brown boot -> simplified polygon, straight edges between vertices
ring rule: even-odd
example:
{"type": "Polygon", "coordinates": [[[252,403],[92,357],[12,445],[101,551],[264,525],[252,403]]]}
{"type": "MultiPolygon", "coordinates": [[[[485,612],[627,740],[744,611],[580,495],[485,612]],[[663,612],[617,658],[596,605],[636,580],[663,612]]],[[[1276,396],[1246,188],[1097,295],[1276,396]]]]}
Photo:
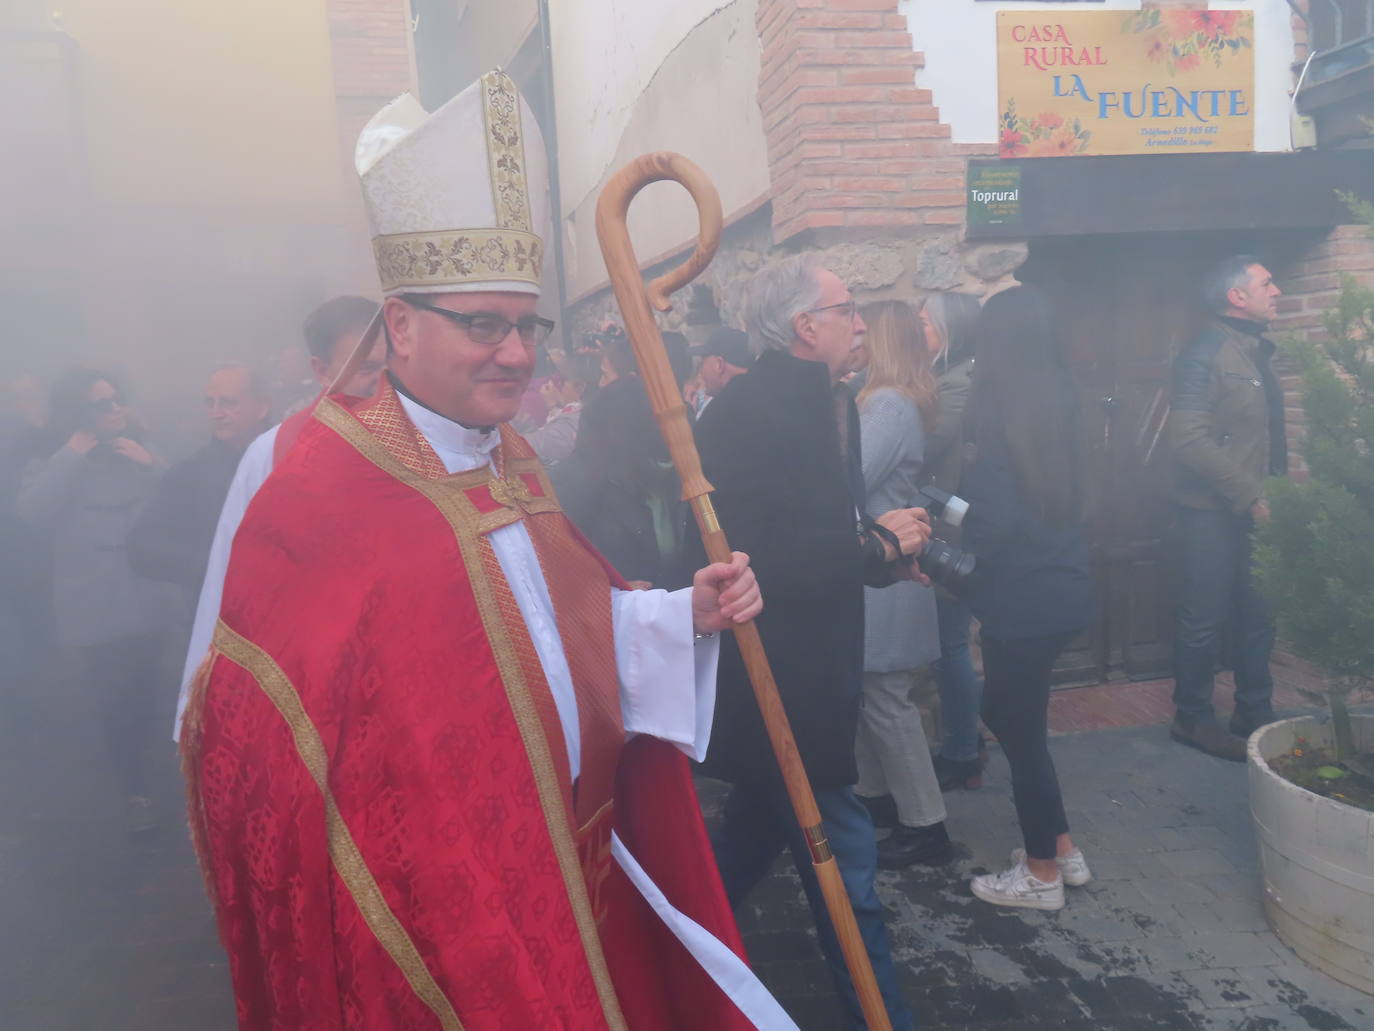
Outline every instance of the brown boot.
{"type": "Polygon", "coordinates": [[[1216,757],[1235,762],[1244,762],[1246,758],[1246,740],[1235,737],[1213,721],[1202,721],[1190,726],[1176,717],[1170,729],[1170,736],[1177,741],[1216,757]]]}

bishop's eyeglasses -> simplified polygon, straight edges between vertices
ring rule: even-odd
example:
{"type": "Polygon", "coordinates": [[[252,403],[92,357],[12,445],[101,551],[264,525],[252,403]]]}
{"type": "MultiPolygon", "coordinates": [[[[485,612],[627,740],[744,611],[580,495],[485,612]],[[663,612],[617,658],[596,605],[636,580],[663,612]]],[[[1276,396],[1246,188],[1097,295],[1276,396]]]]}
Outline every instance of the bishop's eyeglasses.
{"type": "Polygon", "coordinates": [[[474,342],[490,346],[499,344],[506,339],[512,329],[516,330],[525,346],[535,348],[542,346],[555,326],[555,321],[538,316],[527,316],[514,323],[494,313],[464,313],[430,304],[408,296],[405,301],[413,307],[437,314],[462,327],[474,342]]]}

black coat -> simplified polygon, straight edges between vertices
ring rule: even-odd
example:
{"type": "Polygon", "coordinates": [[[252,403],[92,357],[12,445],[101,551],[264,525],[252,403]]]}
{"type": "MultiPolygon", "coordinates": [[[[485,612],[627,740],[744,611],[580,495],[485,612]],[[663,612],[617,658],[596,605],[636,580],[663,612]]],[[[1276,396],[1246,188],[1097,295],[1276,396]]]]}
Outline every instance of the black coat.
{"type": "Polygon", "coordinates": [[[681,483],[670,463],[645,389],[637,376],[620,378],[591,396],[581,415],[577,442],[571,456],[551,469],[550,476],[563,511],[626,581],[645,581],[670,591],[692,583],[685,549],[689,511],[680,497],[681,483]],[[672,526],[674,542],[664,553],[655,528],[654,503],[661,505],[672,526]]]}
{"type": "MultiPolygon", "coordinates": [[[[749,554],[764,596],[766,608],[757,623],[804,763],[814,788],[838,787],[856,782],[854,743],[862,687],[865,556],[857,531],[855,489],[861,490],[858,420],[852,397],[846,390],[849,463],[841,452],[834,395],[825,366],[769,350],[749,373],[736,377],[702,413],[696,435],[706,475],[716,489],[715,506],[733,549],[749,554]]],[[[703,772],[730,781],[757,781],[776,777],[776,764],[733,636],[722,641],[714,730],[703,772]]]]}
{"type": "Polygon", "coordinates": [[[962,526],[962,545],[977,554],[977,567],[959,594],[980,622],[983,635],[999,640],[1019,640],[1084,630],[1093,620],[1095,607],[1088,546],[1082,525],[1053,527],[1034,515],[1020,488],[1002,420],[996,412],[977,411],[972,430],[977,456],[964,470],[961,493],[971,506],[962,526]]]}
{"type": "Polygon", "coordinates": [[[176,584],[198,593],[205,575],[207,561],[222,507],[244,449],[213,440],[209,444],[169,469],[160,481],[154,496],[144,508],[128,537],[128,557],[135,571],[144,578],[176,584]]]}
{"type": "MultiPolygon", "coordinates": [[[[653,510],[644,497],[621,483],[599,476],[575,455],[552,468],[549,474],[563,512],[622,577],[630,581],[645,581],[657,588],[673,590],[690,585],[692,577],[681,546],[668,555],[662,553],[657,536],[653,510]]],[[[680,540],[685,540],[689,515],[686,505],[679,500],[680,482],[670,466],[664,470],[662,495],[671,512],[680,540]]]]}

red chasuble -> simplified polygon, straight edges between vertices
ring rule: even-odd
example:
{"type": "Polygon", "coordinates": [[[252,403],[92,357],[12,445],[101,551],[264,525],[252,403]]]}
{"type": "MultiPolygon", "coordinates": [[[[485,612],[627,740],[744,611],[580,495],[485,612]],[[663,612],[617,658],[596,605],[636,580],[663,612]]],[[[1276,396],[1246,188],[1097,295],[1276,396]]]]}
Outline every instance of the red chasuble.
{"type": "Polygon", "coordinates": [[[194,692],[182,739],[193,827],[232,971],[241,1029],[533,1031],[537,1029],[731,1029],[752,1027],[658,919],[609,855],[612,827],[675,906],[743,955],[703,828],[686,761],[670,744],[646,738],[623,741],[611,625],[610,590],[617,579],[562,515],[541,465],[518,435],[503,432],[503,468],[449,475],[387,387],[373,400],[326,399],[252,502],[234,543],[214,645],[194,692]],[[560,722],[532,642],[486,534],[523,519],[542,565],[575,685],[581,729],[581,773],[572,783],[560,722]]]}

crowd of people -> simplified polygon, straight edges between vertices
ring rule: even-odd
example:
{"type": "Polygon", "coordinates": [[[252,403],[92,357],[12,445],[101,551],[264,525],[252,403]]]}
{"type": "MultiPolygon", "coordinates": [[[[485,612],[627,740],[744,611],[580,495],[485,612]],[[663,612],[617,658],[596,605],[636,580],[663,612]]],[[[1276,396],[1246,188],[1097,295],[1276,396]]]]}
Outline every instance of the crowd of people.
{"type": "MultiPolygon", "coordinates": [[[[568,731],[594,712],[567,701],[599,667],[619,667],[624,729],[671,739],[731,788],[711,843],[725,899],[736,908],[788,848],[810,901],[824,951],[854,1027],[864,1018],[733,637],[716,633],[760,610],[758,625],[893,1027],[915,1027],[897,984],[874,871],[953,859],[944,792],[981,786],[990,731],[1009,764],[1020,841],[1003,870],[972,878],[971,893],[992,905],[1057,910],[1092,873],[1073,840],[1047,734],[1050,688],[1060,652],[1095,619],[1076,396],[1057,313],[1040,289],[1017,285],[986,300],[954,292],[861,305],[836,273],[805,253],[769,264],[748,284],[745,326],[715,328],[692,347],[681,333],[664,336],[722,522],[741,555],[728,567],[708,564],[624,332],[610,325],[549,355],[535,349],[550,328],[533,313],[533,289],[389,294],[375,349],[350,363],[380,306],[360,296],[332,298],[305,319],[303,338],[323,400],[275,415],[263,380],[244,364],[216,367],[205,382],[206,444],[170,468],[151,450],[120,382],[103,370],[73,369],[53,382],[46,405],[32,377],[20,379],[5,434],[4,601],[0,631],[33,672],[53,647],[73,655],[98,713],[133,834],[156,826],[143,760],[173,716],[160,708],[159,660],[170,638],[187,651],[176,720],[188,719],[192,756],[212,756],[235,733],[261,736],[281,712],[309,766],[351,719],[368,728],[360,748],[382,748],[388,720],[444,703],[404,694],[400,711],[328,695],[336,676],[360,676],[364,701],[391,675],[405,679],[456,660],[443,651],[362,652],[360,642],[387,639],[385,598],[409,598],[417,634],[429,627],[418,565],[393,568],[366,586],[355,630],[324,619],[356,592],[323,549],[342,536],[361,567],[396,545],[391,521],[448,484],[468,491],[498,445],[507,504],[477,504],[467,577],[497,583],[452,631],[464,662],[478,663],[497,619],[523,618],[513,659],[493,643],[491,657],[509,682],[513,662],[547,677],[567,748],[551,752],[579,819],[607,776],[593,730],[568,731]],[[362,515],[333,511],[299,533],[287,518],[328,464],[354,462],[319,426],[352,427],[350,410],[373,440],[356,498],[362,515]],[[715,675],[708,748],[692,749],[701,715],[687,711],[684,731],[640,710],[635,683],[698,677],[715,675]],[[284,671],[297,685],[251,719],[217,687],[246,670],[264,684],[284,671]],[[460,334],[467,366],[434,364],[427,350],[440,333],[460,334]],[[663,629],[672,597],[690,598],[692,634],[680,641],[663,629]],[[282,599],[246,604],[246,553],[258,582],[278,576],[282,599]],[[560,505],[581,537],[522,518],[549,505],[560,505]],[[926,559],[933,539],[975,556],[973,568],[926,559]],[[298,576],[328,585],[317,609],[295,604],[298,576]],[[308,708],[319,704],[325,738],[314,748],[308,708]],[[576,654],[563,627],[574,617],[581,633],[576,654]],[[978,621],[982,677],[970,645],[978,621]],[[277,674],[255,673],[258,649],[277,674]],[[566,581],[550,556],[579,570],[566,581]]],[[[1227,263],[1208,286],[1218,324],[1181,356],[1168,437],[1188,472],[1180,501],[1196,558],[1180,619],[1177,738],[1232,759],[1238,737],[1271,716],[1266,672],[1273,631],[1245,579],[1248,530],[1263,513],[1258,483],[1284,461],[1262,333],[1278,291],[1256,258],[1227,263]],[[1228,735],[1210,713],[1216,639],[1235,598],[1241,607],[1237,711],[1228,735]]],[[[207,822],[194,829],[218,885],[226,947],[242,946],[263,902],[234,894],[244,875],[260,886],[268,856],[236,869],[233,791],[214,781],[222,767],[188,764],[207,822]]],[[[476,775],[467,751],[482,748],[457,716],[431,743],[453,776],[476,775]]],[[[242,780],[271,805],[292,806],[281,780],[260,784],[248,760],[242,780]]],[[[241,1009],[276,1005],[246,985],[257,975],[234,957],[241,1009]]],[[[616,853],[616,861],[644,896],[643,869],[616,853]]],[[[306,844],[292,840],[294,862],[315,863],[306,844]]],[[[356,784],[345,778],[333,787],[347,807],[356,784]]],[[[732,931],[697,920],[728,945],[732,931]]],[[[462,538],[464,516],[442,503],[462,538]]]]}
{"type": "MultiPolygon", "coordinates": [[[[984,311],[966,294],[934,294],[917,307],[889,300],[859,309],[841,280],[810,259],[797,257],[762,275],[751,292],[755,348],[743,332],[722,326],[690,354],[683,336],[667,335],[725,524],[769,590],[762,628],[801,750],[874,958],[887,954],[873,871],[953,858],[941,790],[977,785],[986,753],[979,732],[980,710],[1011,761],[1026,847],[1018,879],[978,878],[973,890],[990,901],[1019,904],[1043,884],[1063,891],[1054,864],[1084,881],[1087,867],[1070,842],[1044,726],[1051,668],[1060,649],[1091,617],[1077,465],[1042,459],[1076,447],[1071,384],[1044,297],[1024,286],[993,298],[984,311]],[[931,484],[962,489],[972,506],[962,537],[984,564],[975,591],[951,593],[924,580],[916,563],[894,573],[892,558],[913,553],[926,532],[921,489],[931,484]],[[969,647],[970,608],[981,621],[986,685],[975,674],[969,647]],[[1011,439],[1040,442],[1041,449],[1012,449],[1011,439]]],[[[135,834],[155,826],[142,761],[162,725],[159,658],[169,633],[185,641],[198,593],[202,612],[218,616],[224,556],[250,499],[271,472],[282,436],[298,433],[309,404],[269,429],[268,392],[248,367],[228,364],[211,372],[203,392],[210,441],[170,468],[139,443],[143,433],[112,375],[76,369],[54,383],[46,422],[36,412],[10,443],[27,457],[11,501],[17,522],[44,541],[57,645],[74,650],[95,699],[135,834]]],[[[685,587],[703,557],[625,335],[609,326],[571,354],[548,356],[520,406],[528,440],[551,473],[565,512],[633,588],[685,587]]],[[[843,993],[857,1005],[737,656],[727,645],[721,661],[722,708],[704,770],[734,784],[716,845],[727,894],[736,905],[790,843],[843,993]]],[[[374,302],[339,296],[309,315],[303,334],[319,384],[332,383],[377,309],[374,302]]],[[[342,391],[368,397],[383,375],[381,349],[342,391]]],[[[902,1012],[888,960],[878,965],[894,1016],[902,1012]]],[[[209,645],[208,626],[189,648],[187,682],[209,645]]]]}
{"type": "MultiPolygon", "coordinates": [[[[793,258],[759,276],[751,289],[753,334],[720,326],[693,349],[679,333],[665,335],[727,528],[758,570],[770,603],[761,623],[794,728],[871,951],[885,952],[872,870],[952,859],[943,791],[979,787],[987,757],[980,716],[1008,758],[1023,841],[1003,873],[974,878],[972,892],[991,903],[1054,909],[1092,874],[1072,839],[1050,753],[1046,721],[1052,670],[1058,654],[1093,618],[1074,389],[1049,301],[1034,287],[1015,287],[986,302],[957,292],[858,306],[839,279],[809,258],[793,258]],[[931,486],[966,499],[968,519],[939,533],[978,556],[977,574],[950,588],[891,572],[892,549],[910,555],[914,537],[884,533],[884,517],[921,510],[931,486]],[[854,512],[860,515],[868,569],[849,558],[854,512]],[[983,678],[976,673],[969,642],[972,617],[979,622],[983,678]]],[[[159,658],[170,636],[184,642],[198,595],[211,623],[219,611],[219,583],[205,569],[221,567],[248,500],[270,473],[282,431],[292,435],[311,412],[305,400],[269,431],[270,396],[261,378],[244,364],[214,368],[203,389],[208,443],[170,468],[152,452],[116,378],[94,369],[73,369],[54,382],[45,405],[31,376],[15,381],[12,425],[7,427],[6,638],[37,669],[47,642],[72,651],[91,690],[135,834],[155,827],[143,765],[148,745],[162,728],[159,658]]],[[[688,585],[700,548],[625,334],[610,324],[569,352],[543,356],[523,400],[518,425],[551,475],[566,513],[632,587],[674,589],[688,585]]],[[[735,784],[716,848],[728,894],[737,904],[790,844],[844,995],[857,1005],[741,672],[728,649],[721,665],[725,709],[704,769],[735,784]]],[[[323,304],[304,321],[304,341],[320,389],[333,382],[378,308],[372,300],[344,295],[323,304]]],[[[1177,737],[1199,725],[1205,746],[1219,735],[1214,721],[1194,719],[1207,700],[1194,685],[1195,613],[1187,609],[1177,737]]],[[[1244,593],[1260,649],[1240,670],[1242,721],[1265,717],[1268,627],[1244,593]]],[[[384,371],[380,346],[342,388],[347,395],[371,396],[384,371]]],[[[1218,289],[1235,289],[1259,264],[1244,258],[1218,289]]],[[[1199,540],[1194,573],[1228,554],[1199,540]]],[[[189,649],[186,682],[209,644],[208,627],[189,649]]],[[[894,1014],[902,1012],[891,977],[883,978],[894,1014]]],[[[1190,520],[1223,519],[1195,507],[1190,520]]]]}

